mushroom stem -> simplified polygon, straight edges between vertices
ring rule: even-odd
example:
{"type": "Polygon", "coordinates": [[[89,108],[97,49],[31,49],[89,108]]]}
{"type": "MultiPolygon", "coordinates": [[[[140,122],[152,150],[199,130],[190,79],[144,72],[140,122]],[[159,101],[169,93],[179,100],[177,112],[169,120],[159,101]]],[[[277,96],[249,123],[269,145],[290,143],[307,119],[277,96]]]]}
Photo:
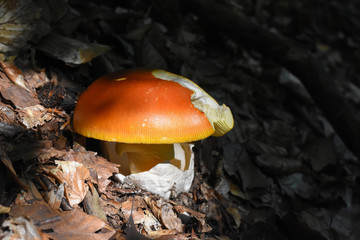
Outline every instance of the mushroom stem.
{"type": "Polygon", "coordinates": [[[101,145],[102,151],[110,162],[120,164],[119,170],[121,174],[128,175],[149,170],[160,162],[168,162],[183,171],[187,170],[189,167],[192,150],[188,143],[162,144],[129,144],[103,141],[101,145]]]}
{"type": "Polygon", "coordinates": [[[161,162],[173,160],[174,156],[174,144],[136,144],[116,143],[116,151],[120,157],[124,154],[127,154],[127,158],[129,166],[130,174],[137,173],[150,170],[154,166],[161,162]]]}

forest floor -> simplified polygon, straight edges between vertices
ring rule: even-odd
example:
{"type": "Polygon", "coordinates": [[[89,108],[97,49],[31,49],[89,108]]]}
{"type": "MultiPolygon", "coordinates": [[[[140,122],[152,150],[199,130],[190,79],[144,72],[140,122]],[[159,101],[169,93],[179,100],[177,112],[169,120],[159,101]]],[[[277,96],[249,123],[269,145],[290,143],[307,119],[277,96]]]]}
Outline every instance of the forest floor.
{"type": "Polygon", "coordinates": [[[309,0],[294,3],[288,0],[229,1],[219,0],[196,0],[183,3],[177,0],[165,1],[157,0],[145,1],[25,0],[10,4],[1,1],[0,26],[5,35],[0,40],[1,63],[0,80],[0,225],[0,239],[68,239],[264,239],[268,240],[295,239],[360,240],[360,169],[357,132],[359,128],[360,88],[359,66],[360,22],[358,16],[360,5],[357,1],[309,0]],[[221,138],[210,137],[195,144],[195,177],[189,193],[174,193],[169,200],[115,178],[119,166],[106,160],[94,144],[90,145],[71,129],[71,120],[78,96],[96,79],[106,73],[135,67],[158,68],[182,75],[196,82],[220,103],[225,103],[233,112],[235,127],[221,138]]]}

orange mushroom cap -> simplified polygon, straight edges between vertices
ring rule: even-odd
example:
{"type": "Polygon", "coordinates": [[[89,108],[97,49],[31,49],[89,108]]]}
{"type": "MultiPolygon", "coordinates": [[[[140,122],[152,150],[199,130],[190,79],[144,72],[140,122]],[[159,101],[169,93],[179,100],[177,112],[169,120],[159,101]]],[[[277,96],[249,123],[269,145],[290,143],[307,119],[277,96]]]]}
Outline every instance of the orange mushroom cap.
{"type": "Polygon", "coordinates": [[[205,138],[213,134],[215,130],[204,112],[195,107],[191,100],[193,91],[183,86],[176,82],[165,80],[155,77],[152,70],[142,70],[137,69],[129,71],[117,72],[102,77],[98,79],[87,88],[80,96],[76,105],[73,118],[73,127],[75,131],[84,136],[107,141],[130,143],[162,144],[167,143],[177,143],[195,141],[205,138]]]}

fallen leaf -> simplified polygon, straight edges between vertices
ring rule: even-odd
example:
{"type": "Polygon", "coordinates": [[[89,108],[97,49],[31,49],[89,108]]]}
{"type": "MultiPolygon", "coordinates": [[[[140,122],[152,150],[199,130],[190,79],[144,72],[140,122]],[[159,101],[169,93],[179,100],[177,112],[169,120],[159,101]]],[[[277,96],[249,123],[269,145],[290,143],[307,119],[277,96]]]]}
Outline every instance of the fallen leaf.
{"type": "Polygon", "coordinates": [[[64,183],[61,183],[58,188],[55,188],[55,187],[48,192],[46,193],[46,197],[45,199],[48,204],[54,209],[59,209],[61,204],[62,198],[63,200],[65,188],[64,187],[64,183]]]}
{"type": "Polygon", "coordinates": [[[239,209],[236,207],[230,207],[225,210],[233,217],[233,218],[235,222],[235,226],[233,227],[238,228],[239,228],[241,223],[241,219],[242,219],[239,209]]]}
{"type": "Polygon", "coordinates": [[[0,203],[0,214],[9,213],[10,212],[10,208],[2,205],[0,203]]]}
{"type": "Polygon", "coordinates": [[[42,233],[34,224],[33,221],[30,220],[25,217],[15,217],[17,218],[12,218],[4,221],[2,224],[2,228],[7,229],[9,230],[0,230],[0,238],[3,239],[13,240],[18,239],[24,239],[28,240],[37,239],[45,240],[49,239],[46,233],[42,233]]]}
{"type": "Polygon", "coordinates": [[[107,185],[111,182],[108,178],[119,172],[118,165],[110,162],[104,158],[100,156],[97,156],[96,152],[87,151],[82,147],[80,148],[79,148],[77,152],[73,153],[72,158],[73,156],[74,160],[83,164],[90,170],[90,172],[94,171],[95,173],[95,178],[92,173],[91,175],[92,177],[94,182],[98,185],[98,188],[100,192],[105,192],[106,190],[107,185]]]}
{"type": "Polygon", "coordinates": [[[87,214],[78,209],[75,209],[71,211],[60,212],[52,208],[44,202],[35,201],[30,205],[16,205],[11,208],[10,216],[13,217],[26,216],[32,220],[42,231],[46,231],[53,239],[72,240],[77,239],[98,240],[109,239],[114,234],[114,230],[110,227],[102,220],[96,217],[87,214]]]}
{"type": "Polygon", "coordinates": [[[278,179],[278,182],[281,187],[286,193],[286,194],[292,198],[296,198],[298,196],[305,199],[312,199],[318,193],[318,189],[317,189],[315,184],[312,179],[305,175],[301,173],[297,173],[278,179]]]}
{"type": "Polygon", "coordinates": [[[27,179],[20,179],[24,186],[26,186],[27,190],[21,190],[17,195],[15,200],[15,204],[25,204],[33,201],[36,200],[42,201],[43,199],[42,195],[40,193],[35,186],[33,182],[27,179]]]}
{"type": "Polygon", "coordinates": [[[96,189],[91,183],[92,182],[88,183],[89,187],[89,191],[87,191],[87,193],[84,199],[83,204],[85,211],[89,214],[97,217],[105,221],[107,220],[102,207],[100,203],[100,201],[98,193],[96,189]]]}
{"type": "Polygon", "coordinates": [[[201,232],[208,232],[212,230],[212,228],[207,224],[205,220],[206,216],[205,214],[195,211],[187,207],[181,205],[175,202],[171,201],[169,202],[173,205],[175,210],[180,214],[189,214],[194,217],[199,221],[201,228],[201,232]]]}
{"type": "Polygon", "coordinates": [[[172,205],[162,199],[159,199],[156,201],[145,195],[144,199],[155,215],[167,229],[174,230],[175,230],[180,233],[183,232],[184,228],[180,218],[177,215],[174,210],[172,205]]]}
{"type": "Polygon", "coordinates": [[[151,212],[147,209],[146,210],[146,205],[142,199],[140,198],[135,198],[134,202],[133,203],[132,198],[128,198],[130,199],[122,203],[121,206],[121,211],[124,215],[125,219],[129,220],[130,219],[135,223],[133,224],[138,224],[142,226],[148,235],[151,236],[151,233],[155,231],[161,230],[161,224],[151,212]]]}
{"type": "Polygon", "coordinates": [[[82,202],[88,190],[88,185],[84,182],[91,176],[88,170],[85,166],[80,163],[73,161],[63,161],[55,160],[56,165],[57,163],[57,168],[52,169],[50,172],[60,183],[65,183],[65,195],[71,206],[73,206],[82,202]]]}
{"type": "Polygon", "coordinates": [[[134,201],[133,199],[132,205],[131,212],[129,217],[127,221],[127,224],[125,232],[126,235],[126,239],[131,240],[148,240],[151,239],[144,236],[140,233],[138,231],[135,225],[132,212],[133,210],[133,205],[134,201]]]}
{"type": "Polygon", "coordinates": [[[336,164],[337,160],[336,159],[336,153],[334,149],[333,143],[327,138],[320,138],[310,134],[307,138],[304,145],[304,151],[308,157],[310,161],[310,163],[313,169],[318,172],[322,170],[327,166],[331,164],[336,164]]]}
{"type": "Polygon", "coordinates": [[[0,65],[3,70],[9,79],[14,83],[21,87],[27,91],[29,91],[29,89],[24,79],[24,76],[22,72],[19,68],[17,68],[13,62],[14,61],[10,61],[8,62],[0,62],[0,65]]]}
{"type": "MultiPolygon", "coordinates": [[[[50,79],[46,76],[45,69],[46,68],[43,68],[38,71],[24,71],[24,76],[25,80],[28,84],[30,86],[35,89],[39,88],[50,82],[50,79]]],[[[51,73],[52,76],[51,81],[54,81],[53,78],[56,78],[56,75],[52,72],[51,73]],[[55,77],[53,76],[55,75],[55,77]]],[[[56,79],[55,80],[56,82],[56,79]]]]}
{"type": "MultiPolygon", "coordinates": [[[[15,122],[16,118],[15,112],[11,106],[0,102],[0,124],[3,125],[9,124],[13,124],[15,122]]],[[[3,126],[0,126],[1,130],[0,129],[1,133],[5,132],[3,133],[7,134],[11,133],[11,130],[15,130],[14,128],[12,129],[8,126],[6,127],[8,127],[7,129],[3,129],[3,126]]],[[[16,134],[11,134],[14,135],[16,134]]]]}
{"type": "Polygon", "coordinates": [[[94,58],[107,52],[111,48],[108,46],[99,44],[82,42],[78,40],[66,37],[53,33],[43,39],[37,46],[38,49],[46,53],[47,53],[56,58],[63,61],[68,64],[81,64],[86,63],[90,61],[94,58]]]}
{"type": "Polygon", "coordinates": [[[59,150],[48,146],[41,149],[30,151],[35,153],[40,162],[46,162],[53,158],[61,160],[70,161],[75,161],[84,165],[88,169],[90,173],[90,177],[91,181],[97,185],[99,192],[106,192],[107,185],[111,182],[109,179],[114,173],[118,173],[118,165],[108,161],[104,158],[96,155],[97,153],[90,151],[86,151],[84,147],[78,146],[76,151],[72,150],[59,150]]]}
{"type": "Polygon", "coordinates": [[[271,154],[263,154],[258,156],[257,156],[255,160],[256,163],[262,170],[270,175],[275,176],[282,176],[291,174],[302,171],[302,164],[301,160],[282,157],[279,157],[275,155],[271,154]]]}
{"type": "MultiPolygon", "coordinates": [[[[272,179],[268,178],[253,162],[244,147],[238,144],[230,144],[224,146],[224,169],[230,176],[239,177],[242,181],[242,186],[245,190],[261,188],[265,188],[272,184],[272,179]]],[[[262,145],[259,146],[263,147],[262,145]]]]}
{"type": "Polygon", "coordinates": [[[315,230],[321,234],[325,239],[331,239],[329,228],[330,227],[333,220],[331,215],[326,209],[322,208],[321,209],[311,208],[312,209],[308,209],[301,211],[298,217],[300,221],[306,223],[310,229],[315,230]]]}
{"type": "Polygon", "coordinates": [[[42,105],[39,104],[31,106],[22,108],[18,110],[20,122],[27,128],[29,129],[45,124],[45,122],[50,121],[53,117],[52,113],[48,113],[47,109],[42,106],[42,105]]]}
{"type": "Polygon", "coordinates": [[[44,163],[48,161],[52,158],[58,159],[60,160],[64,160],[65,158],[70,159],[72,158],[66,156],[68,155],[72,155],[73,153],[74,152],[63,150],[59,150],[52,147],[52,142],[50,142],[51,144],[42,148],[38,148],[38,151],[36,151],[38,160],[42,163],[44,163]]]}

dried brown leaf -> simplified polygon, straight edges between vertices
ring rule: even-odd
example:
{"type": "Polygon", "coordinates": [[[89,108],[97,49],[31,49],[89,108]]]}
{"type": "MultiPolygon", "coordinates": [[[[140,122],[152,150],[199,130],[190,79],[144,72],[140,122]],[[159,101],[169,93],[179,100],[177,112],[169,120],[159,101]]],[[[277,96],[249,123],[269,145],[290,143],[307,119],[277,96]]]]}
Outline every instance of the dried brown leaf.
{"type": "Polygon", "coordinates": [[[57,239],[69,240],[80,239],[96,240],[109,239],[114,234],[114,230],[110,227],[102,220],[96,217],[86,214],[77,208],[72,211],[59,212],[53,209],[50,206],[43,202],[36,201],[30,205],[16,205],[12,207],[10,214],[11,217],[26,216],[30,218],[42,231],[47,230],[52,238],[57,239]]]}
{"type": "Polygon", "coordinates": [[[58,166],[49,172],[61,183],[65,183],[65,195],[71,206],[73,206],[82,202],[88,190],[88,186],[85,182],[90,176],[89,170],[85,166],[80,163],[73,161],[60,161],[56,160],[55,162],[58,166]]]}
{"type": "Polygon", "coordinates": [[[144,229],[149,236],[153,235],[152,234],[152,232],[157,231],[161,229],[161,224],[151,212],[151,211],[147,210],[144,210],[144,216],[142,226],[143,224],[144,229]]]}
{"type": "Polygon", "coordinates": [[[200,240],[200,238],[194,234],[178,234],[180,233],[175,234],[171,232],[175,230],[163,230],[161,234],[158,234],[162,236],[155,238],[157,240],[200,240]]]}
{"type": "Polygon", "coordinates": [[[12,86],[13,84],[6,75],[3,71],[0,71],[0,91],[2,88],[6,88],[12,86]]]}
{"type": "Polygon", "coordinates": [[[151,233],[155,231],[161,230],[161,225],[160,223],[152,213],[147,209],[146,210],[146,205],[142,199],[141,198],[137,198],[133,201],[131,197],[130,199],[125,202],[124,201],[121,205],[121,210],[128,222],[131,218],[131,221],[135,224],[139,224],[143,227],[147,234],[151,236],[151,233]]]}
{"type": "Polygon", "coordinates": [[[182,224],[181,220],[174,211],[171,205],[169,204],[165,204],[161,206],[161,220],[164,225],[166,228],[175,230],[178,232],[183,232],[184,228],[183,224],[182,224]]]}
{"type": "Polygon", "coordinates": [[[73,152],[64,150],[59,150],[52,147],[52,142],[51,145],[46,146],[48,147],[41,148],[36,152],[38,153],[37,157],[40,162],[44,163],[48,161],[52,158],[63,160],[66,158],[70,159],[70,158],[66,156],[69,155],[73,154],[73,152]]]}
{"type": "Polygon", "coordinates": [[[21,179],[21,183],[22,182],[25,187],[26,185],[27,190],[21,190],[18,194],[15,200],[15,203],[18,204],[25,204],[29,202],[31,202],[35,200],[39,200],[41,201],[43,200],[42,196],[33,183],[33,182],[27,179],[21,179]]]}
{"type": "Polygon", "coordinates": [[[0,238],[3,239],[13,240],[20,239],[32,240],[33,239],[40,239],[45,240],[49,239],[47,234],[43,233],[34,225],[33,221],[30,220],[24,217],[15,217],[17,218],[12,218],[4,221],[2,225],[3,229],[9,229],[9,231],[3,230],[5,231],[0,231],[0,238]]]}
{"type": "Polygon", "coordinates": [[[90,173],[90,177],[91,181],[97,185],[100,192],[106,192],[107,185],[111,182],[109,179],[114,173],[118,173],[118,165],[117,165],[106,160],[105,158],[98,156],[95,152],[87,151],[82,147],[79,146],[75,152],[72,150],[60,150],[49,147],[39,150],[37,157],[41,162],[48,162],[52,157],[60,160],[71,161],[75,161],[80,163],[84,165],[88,169],[90,173]]]}
{"type": "MultiPolygon", "coordinates": [[[[30,86],[35,89],[41,87],[50,82],[50,81],[46,75],[45,70],[44,68],[43,68],[36,72],[34,71],[24,71],[24,76],[25,80],[28,84],[30,86]]],[[[56,81],[56,74],[52,72],[51,73],[51,81],[57,82],[56,81]],[[54,79],[55,77],[55,81],[54,79]]]]}
{"type": "MultiPolygon", "coordinates": [[[[83,148],[81,147],[73,156],[75,161],[79,162],[85,165],[90,171],[94,171],[95,173],[95,179],[93,179],[95,183],[97,183],[99,191],[101,192],[105,192],[106,191],[106,187],[110,182],[109,177],[111,177],[114,173],[118,173],[119,172],[118,165],[110,162],[104,158],[99,156],[97,156],[95,152],[87,151],[83,148]]],[[[92,176],[93,178],[93,173],[92,176]]]]}
{"type": "MultiPolygon", "coordinates": [[[[0,102],[0,121],[3,125],[5,123],[11,124],[15,122],[16,118],[15,112],[11,106],[6,104],[4,104],[0,102]]],[[[2,128],[1,131],[4,131],[2,128]]]]}
{"type": "Polygon", "coordinates": [[[63,198],[64,196],[64,190],[65,192],[64,184],[60,184],[58,188],[54,188],[50,190],[50,191],[46,193],[46,197],[45,199],[48,204],[54,209],[59,209],[63,198]]]}
{"type": "Polygon", "coordinates": [[[18,110],[20,122],[27,128],[29,129],[45,124],[45,122],[50,121],[54,116],[50,113],[48,112],[46,108],[39,104],[31,106],[22,108],[18,110]]]}
{"type": "Polygon", "coordinates": [[[97,217],[105,221],[106,221],[106,217],[103,210],[102,206],[101,206],[99,197],[98,193],[96,189],[91,183],[92,182],[88,183],[89,186],[89,190],[86,195],[84,199],[83,204],[85,211],[89,214],[97,217]]]}
{"type": "Polygon", "coordinates": [[[105,195],[102,195],[100,199],[101,205],[106,215],[115,215],[119,214],[119,211],[121,204],[116,201],[105,197],[105,195]]]}
{"type": "Polygon", "coordinates": [[[157,231],[153,231],[148,235],[153,239],[174,239],[174,238],[178,232],[177,230],[171,229],[165,229],[157,231]]]}
{"type": "Polygon", "coordinates": [[[206,215],[202,213],[198,212],[184,206],[177,204],[176,202],[170,201],[170,202],[174,207],[174,208],[178,213],[183,214],[189,214],[194,217],[199,221],[201,228],[201,232],[208,232],[212,230],[212,228],[206,223],[205,219],[206,215]]]}
{"type": "Polygon", "coordinates": [[[127,222],[127,225],[125,230],[126,238],[127,239],[145,240],[149,240],[151,239],[144,236],[138,231],[136,227],[131,213],[130,216],[127,222]]]}
{"type": "Polygon", "coordinates": [[[133,201],[131,197],[130,199],[122,203],[121,204],[121,211],[126,219],[129,219],[131,214],[132,214],[132,217],[135,224],[139,224],[144,222],[144,213],[142,210],[145,206],[142,201],[141,199],[137,198],[133,201]]]}
{"type": "Polygon", "coordinates": [[[175,230],[180,233],[183,232],[184,227],[181,221],[181,220],[174,211],[172,205],[162,199],[159,199],[156,201],[147,196],[144,197],[145,202],[149,205],[152,211],[155,215],[167,229],[174,230],[175,230]]]}

